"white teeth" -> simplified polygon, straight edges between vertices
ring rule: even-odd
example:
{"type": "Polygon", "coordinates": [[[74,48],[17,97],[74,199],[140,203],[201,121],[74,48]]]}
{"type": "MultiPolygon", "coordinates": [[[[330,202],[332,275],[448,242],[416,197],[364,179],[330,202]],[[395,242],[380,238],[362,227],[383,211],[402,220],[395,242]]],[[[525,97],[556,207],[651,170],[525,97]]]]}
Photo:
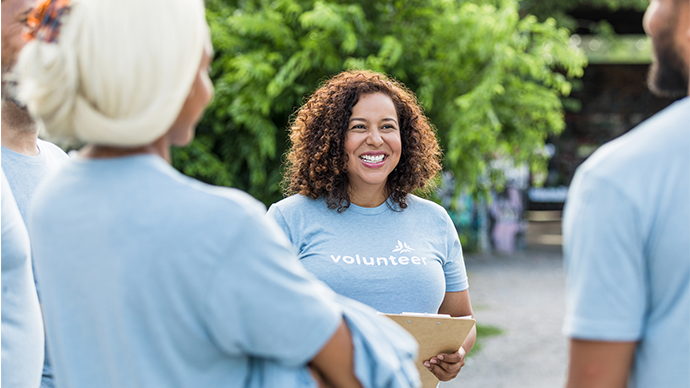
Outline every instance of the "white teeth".
{"type": "Polygon", "coordinates": [[[384,154],[379,154],[377,155],[361,155],[360,158],[365,161],[371,163],[378,163],[384,160],[385,156],[384,154]]]}

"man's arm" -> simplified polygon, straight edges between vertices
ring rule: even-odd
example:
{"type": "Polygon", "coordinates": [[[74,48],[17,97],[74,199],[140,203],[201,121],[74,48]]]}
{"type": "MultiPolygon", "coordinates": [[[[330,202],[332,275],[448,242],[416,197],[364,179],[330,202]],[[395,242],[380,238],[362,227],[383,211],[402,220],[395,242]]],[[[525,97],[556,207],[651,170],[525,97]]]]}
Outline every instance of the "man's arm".
{"type": "Polygon", "coordinates": [[[360,388],[362,387],[355,375],[354,368],[352,337],[349,329],[343,320],[336,332],[310,363],[310,367],[317,373],[319,379],[322,379],[325,386],[335,388],[360,388]]]}
{"type": "Polygon", "coordinates": [[[567,384],[567,388],[626,388],[629,374],[632,367],[633,359],[637,342],[608,342],[571,339],[570,346],[570,359],[567,384]]]}

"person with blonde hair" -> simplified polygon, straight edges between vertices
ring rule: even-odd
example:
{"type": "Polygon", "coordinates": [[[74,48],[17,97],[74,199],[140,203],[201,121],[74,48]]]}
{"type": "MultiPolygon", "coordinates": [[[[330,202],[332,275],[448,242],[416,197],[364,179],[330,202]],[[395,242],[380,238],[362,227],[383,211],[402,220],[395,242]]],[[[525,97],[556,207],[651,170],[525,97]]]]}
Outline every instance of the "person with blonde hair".
{"type": "MultiPolygon", "coordinates": [[[[207,387],[314,386],[319,382],[335,387],[413,386],[414,374],[407,384],[389,384],[408,357],[412,371],[415,345],[409,337],[399,336],[387,347],[405,354],[387,369],[390,374],[368,385],[361,372],[355,376],[355,361],[378,366],[386,362],[380,357],[354,357],[353,341],[363,332],[348,319],[349,302],[339,303],[332,292],[313,280],[295,259],[287,240],[276,225],[265,220],[262,204],[238,190],[210,186],[184,176],[170,167],[170,145],[185,146],[193,138],[194,128],[214,92],[208,73],[213,53],[202,0],[48,0],[34,10],[32,28],[18,62],[19,98],[44,122],[47,134],[86,142],[75,158],[42,185],[32,202],[29,217],[38,277],[43,286],[45,323],[58,387],[207,387]]],[[[384,332],[403,331],[370,312],[353,316],[370,320],[384,332]]]]}

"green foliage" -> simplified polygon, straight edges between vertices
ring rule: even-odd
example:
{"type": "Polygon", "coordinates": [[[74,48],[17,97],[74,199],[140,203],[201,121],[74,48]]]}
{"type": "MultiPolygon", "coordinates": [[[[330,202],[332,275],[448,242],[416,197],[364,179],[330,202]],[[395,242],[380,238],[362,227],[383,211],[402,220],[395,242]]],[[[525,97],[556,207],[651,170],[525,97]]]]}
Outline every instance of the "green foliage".
{"type": "Polygon", "coordinates": [[[239,187],[268,204],[281,198],[279,186],[282,156],[285,151],[290,116],[324,79],[350,68],[368,68],[392,75],[416,93],[437,130],[445,153],[444,168],[453,172],[459,186],[482,190],[488,183],[484,178],[488,162],[499,154],[544,167],[544,160],[534,152],[542,146],[547,135],[559,133],[564,128],[562,98],[570,93],[569,77],[581,77],[586,60],[583,54],[568,44],[569,34],[551,19],[541,22],[532,16],[520,17],[516,0],[477,3],[449,0],[353,0],[349,1],[275,0],[247,0],[241,1],[207,0],[207,15],[216,52],[211,71],[217,93],[197,131],[197,137],[191,147],[174,151],[174,165],[185,173],[211,183],[239,187]]]}

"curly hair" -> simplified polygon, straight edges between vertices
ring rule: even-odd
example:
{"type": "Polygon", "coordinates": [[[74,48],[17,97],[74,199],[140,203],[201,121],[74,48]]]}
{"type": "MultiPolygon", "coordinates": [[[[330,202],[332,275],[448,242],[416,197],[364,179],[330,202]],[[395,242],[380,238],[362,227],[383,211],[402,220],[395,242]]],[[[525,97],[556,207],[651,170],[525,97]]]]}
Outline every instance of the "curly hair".
{"type": "Polygon", "coordinates": [[[441,155],[435,132],[413,93],[404,85],[381,74],[370,71],[345,71],[326,81],[297,112],[290,128],[291,147],[287,154],[287,168],[283,184],[288,195],[299,194],[315,199],[324,198],[329,208],[342,212],[351,205],[347,172],[348,157],[344,148],[345,139],[352,110],[362,95],[382,93],[391,98],[397,112],[401,137],[402,152],[398,165],[388,177],[386,184],[386,195],[402,209],[407,207],[406,196],[415,190],[427,188],[431,180],[441,169],[441,155]]]}

